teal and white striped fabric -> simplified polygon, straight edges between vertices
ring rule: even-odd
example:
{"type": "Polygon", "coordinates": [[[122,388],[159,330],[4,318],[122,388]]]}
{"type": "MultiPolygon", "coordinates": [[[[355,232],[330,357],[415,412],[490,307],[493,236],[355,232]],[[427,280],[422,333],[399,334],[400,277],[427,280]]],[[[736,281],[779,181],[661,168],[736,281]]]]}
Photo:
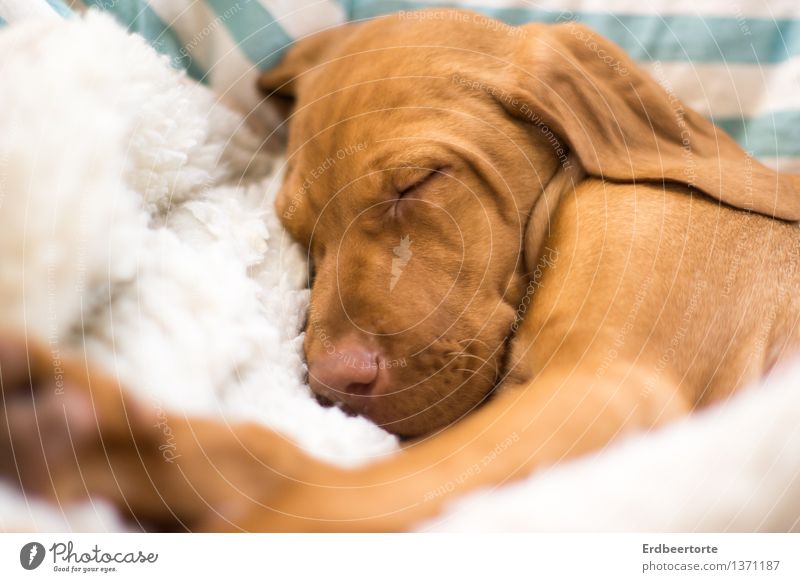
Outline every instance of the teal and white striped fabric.
{"type": "MultiPolygon", "coordinates": [[[[629,54],[689,104],[732,134],[749,152],[783,171],[800,172],[800,3],[796,0],[571,0],[464,0],[448,2],[413,0],[129,0],[71,0],[72,9],[87,7],[108,11],[126,27],[139,34],[192,76],[248,110],[259,100],[253,84],[258,72],[274,65],[293,40],[346,21],[366,19],[389,12],[430,7],[467,7],[512,24],[534,21],[553,22],[573,17],[620,44],[629,54]]],[[[64,16],[70,12],[63,0],[0,0],[0,24],[48,12],[64,16]]]]}

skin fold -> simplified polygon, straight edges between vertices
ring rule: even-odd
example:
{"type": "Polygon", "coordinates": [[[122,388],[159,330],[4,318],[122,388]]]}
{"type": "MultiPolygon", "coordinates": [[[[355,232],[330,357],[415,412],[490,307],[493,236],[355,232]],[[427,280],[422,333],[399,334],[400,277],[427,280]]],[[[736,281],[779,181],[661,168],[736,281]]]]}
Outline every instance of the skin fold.
{"type": "Polygon", "coordinates": [[[440,513],[445,503],[468,490],[501,484],[584,453],[599,450],[630,433],[653,430],[700,407],[721,402],[796,352],[799,339],[800,188],[795,176],[778,175],[751,159],[729,138],[642,73],[619,48],[576,23],[508,27],[464,11],[424,11],[414,19],[402,14],[327,31],[301,42],[259,82],[268,99],[280,100],[288,111],[289,138],[285,184],[275,204],[288,233],[307,247],[314,273],[305,340],[310,386],[320,399],[365,416],[406,440],[400,455],[348,471],[314,460],[280,435],[262,427],[170,416],[167,420],[181,457],[167,461],[156,411],[130,397],[116,381],[81,359],[66,363],[64,396],[55,396],[56,373],[47,351],[33,339],[3,333],[0,356],[4,412],[0,417],[0,469],[26,492],[65,501],[89,494],[106,497],[144,528],[225,531],[404,531],[440,513]]]}

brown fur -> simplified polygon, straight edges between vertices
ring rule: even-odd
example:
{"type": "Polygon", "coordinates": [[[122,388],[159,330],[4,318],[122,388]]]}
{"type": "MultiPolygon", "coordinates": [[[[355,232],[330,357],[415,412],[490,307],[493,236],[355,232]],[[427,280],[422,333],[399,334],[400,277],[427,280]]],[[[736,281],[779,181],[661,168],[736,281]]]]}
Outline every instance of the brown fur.
{"type": "Polygon", "coordinates": [[[2,468],[17,475],[23,488],[62,497],[82,493],[79,465],[90,493],[106,495],[135,517],[167,527],[233,530],[402,530],[438,513],[445,500],[480,486],[495,485],[584,452],[598,450],[627,432],[651,429],[726,397],[764,374],[799,346],[800,230],[788,221],[800,218],[798,178],[774,173],[747,157],[734,142],[647,77],[619,49],[579,25],[488,27],[468,12],[443,11],[440,17],[411,20],[396,16],[331,31],[298,44],[279,67],[262,78],[262,89],[296,99],[291,119],[287,179],[276,205],[290,234],[308,246],[316,271],[305,344],[313,389],[401,435],[419,437],[394,458],[349,471],[312,460],[270,431],[251,425],[232,429],[211,422],[171,417],[168,422],[183,452],[174,463],[163,462],[151,410],[130,401],[114,382],[76,364],[67,374],[74,393],[70,435],[79,437],[78,462],[56,462],[56,438],[30,439],[31,386],[52,434],[63,434],[64,418],[49,392],[48,355],[35,351],[31,370],[13,365],[17,343],[0,344],[0,363],[7,414],[0,447],[17,455],[2,468]],[[406,362],[382,370],[371,394],[343,393],[314,378],[315,364],[338,353],[337,344],[356,341],[376,349],[384,362],[406,362]],[[413,253],[396,276],[393,251],[406,237],[413,253]],[[90,382],[100,405],[98,426],[80,389],[90,382]]]}

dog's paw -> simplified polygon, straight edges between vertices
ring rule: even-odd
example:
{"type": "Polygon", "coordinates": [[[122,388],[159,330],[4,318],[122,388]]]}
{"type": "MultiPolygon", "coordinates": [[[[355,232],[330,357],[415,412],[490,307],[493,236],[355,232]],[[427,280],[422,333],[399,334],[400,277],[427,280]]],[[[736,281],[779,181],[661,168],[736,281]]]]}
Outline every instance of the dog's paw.
{"type": "Polygon", "coordinates": [[[327,475],[331,469],[306,455],[286,439],[265,427],[170,415],[126,394],[120,384],[82,359],[67,359],[43,346],[0,334],[0,477],[18,484],[25,494],[48,497],[58,503],[89,497],[100,497],[113,503],[122,513],[146,529],[209,530],[278,529],[287,513],[282,507],[282,500],[294,497],[317,479],[313,475],[327,475]]]}
{"type": "Polygon", "coordinates": [[[73,380],[65,378],[60,362],[49,354],[43,346],[30,344],[23,339],[5,334],[0,340],[0,389],[2,397],[2,414],[0,418],[0,468],[5,476],[17,481],[27,493],[52,494],[64,467],[74,457],[73,448],[81,448],[91,424],[91,411],[83,392],[75,389],[73,380]]]}
{"type": "Polygon", "coordinates": [[[0,338],[0,472],[4,478],[18,484],[26,494],[44,495],[59,501],[65,501],[93,494],[91,479],[107,465],[106,452],[118,448],[117,443],[128,441],[135,435],[142,435],[141,409],[125,398],[119,385],[81,360],[68,359],[43,344],[25,340],[10,334],[2,334],[0,338]]]}

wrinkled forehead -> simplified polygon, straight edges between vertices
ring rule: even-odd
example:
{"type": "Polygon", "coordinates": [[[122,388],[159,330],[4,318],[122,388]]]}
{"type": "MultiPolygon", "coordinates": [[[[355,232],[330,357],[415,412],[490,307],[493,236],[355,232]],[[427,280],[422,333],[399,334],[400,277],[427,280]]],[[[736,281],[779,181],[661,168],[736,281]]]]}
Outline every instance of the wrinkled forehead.
{"type": "Polygon", "coordinates": [[[304,223],[302,227],[289,228],[297,238],[306,240],[319,214],[340,191],[357,186],[360,192],[380,187],[381,173],[398,163],[398,155],[413,164],[416,155],[424,156],[431,145],[452,138],[470,119],[482,117],[477,104],[464,97],[463,79],[479,79],[488,69],[506,67],[510,43],[519,40],[481,22],[472,21],[474,14],[416,19],[396,17],[375,20],[355,28],[351,37],[303,76],[298,84],[296,104],[290,120],[287,181],[284,194],[291,202],[288,223],[304,223]]]}
{"type": "Polygon", "coordinates": [[[411,142],[434,138],[441,123],[431,124],[433,118],[441,122],[468,109],[468,105],[452,101],[446,93],[453,89],[451,80],[431,81],[423,88],[398,80],[383,80],[366,86],[345,88],[323,95],[317,101],[299,102],[291,120],[290,139],[287,152],[291,167],[308,169],[332,157],[340,161],[346,159],[353,164],[365,159],[379,157],[383,150],[392,149],[392,142],[399,147],[413,147],[411,142]]]}
{"type": "Polygon", "coordinates": [[[395,110],[410,107],[458,106],[453,97],[459,88],[455,79],[466,78],[476,82],[493,69],[505,69],[520,39],[518,35],[508,33],[520,29],[509,27],[473,13],[449,10],[431,10],[400,14],[378,19],[353,27],[348,37],[297,79],[296,105],[291,122],[291,149],[303,148],[308,140],[326,134],[351,141],[353,132],[344,127],[349,120],[363,124],[362,131],[369,132],[377,116],[404,117],[395,110]]]}
{"type": "Polygon", "coordinates": [[[370,86],[390,87],[393,79],[424,83],[427,79],[456,72],[472,64],[478,72],[482,66],[497,67],[504,66],[524,32],[519,28],[509,26],[474,13],[449,10],[430,10],[395,14],[353,27],[349,37],[328,53],[323,61],[317,63],[302,82],[302,88],[298,93],[303,100],[315,101],[331,93],[353,87],[367,92],[370,86]]]}

